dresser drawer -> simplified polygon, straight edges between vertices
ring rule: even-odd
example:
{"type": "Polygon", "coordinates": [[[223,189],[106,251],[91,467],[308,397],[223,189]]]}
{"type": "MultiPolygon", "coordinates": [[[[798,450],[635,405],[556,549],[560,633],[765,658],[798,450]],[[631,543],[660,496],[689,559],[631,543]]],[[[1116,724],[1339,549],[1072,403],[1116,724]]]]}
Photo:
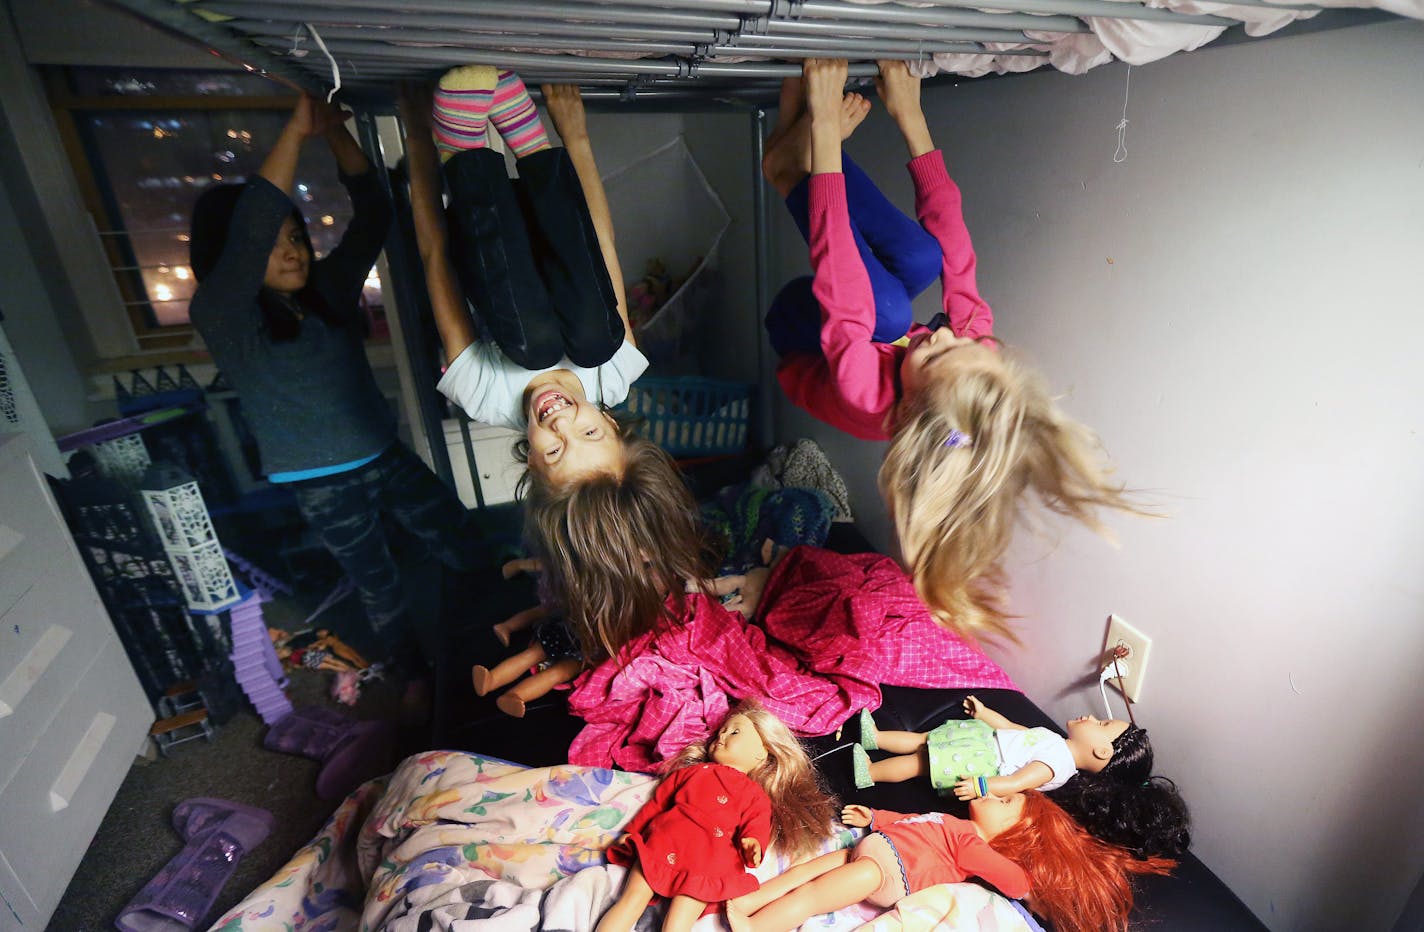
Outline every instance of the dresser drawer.
{"type": "Polygon", "coordinates": [[[46,918],[52,913],[138,751],[153,715],[137,682],[130,679],[116,686],[110,668],[129,664],[118,640],[110,638],[89,668],[82,670],[72,683],[72,690],[6,786],[0,790],[0,852],[23,890],[46,918]]]}

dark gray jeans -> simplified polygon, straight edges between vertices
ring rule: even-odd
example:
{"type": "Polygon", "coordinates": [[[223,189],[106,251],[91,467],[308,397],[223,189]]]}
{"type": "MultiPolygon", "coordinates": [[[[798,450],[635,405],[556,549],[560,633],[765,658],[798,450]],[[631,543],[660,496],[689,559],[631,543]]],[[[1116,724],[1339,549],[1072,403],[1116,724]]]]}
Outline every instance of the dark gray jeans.
{"type": "MultiPolygon", "coordinates": [[[[434,556],[454,570],[471,570],[481,561],[485,551],[462,503],[412,452],[397,440],[374,461],[352,471],[289,483],[301,514],[358,588],[375,642],[352,644],[359,649],[380,651],[369,660],[381,659],[412,644],[414,634],[407,622],[407,606],[398,568],[390,550],[380,516],[385,511],[423,542],[434,556]]],[[[354,638],[358,643],[370,640],[359,635],[354,638]]]]}

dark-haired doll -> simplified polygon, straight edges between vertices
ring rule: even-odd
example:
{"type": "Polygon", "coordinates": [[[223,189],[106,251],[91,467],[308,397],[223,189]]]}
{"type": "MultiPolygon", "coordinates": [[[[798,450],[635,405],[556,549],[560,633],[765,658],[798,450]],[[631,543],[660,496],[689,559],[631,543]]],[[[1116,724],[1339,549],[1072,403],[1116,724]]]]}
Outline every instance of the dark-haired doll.
{"type": "Polygon", "coordinates": [[[1186,807],[1169,779],[1152,780],[1153,753],[1145,730],[1127,722],[1085,716],[1066,722],[1067,739],[1046,728],[1025,728],[969,696],[962,703],[969,719],[951,720],[928,732],[880,731],[867,710],[861,713],[861,743],[853,749],[857,787],[864,788],[879,782],[898,782],[926,776],[937,790],[966,801],[990,795],[1002,797],[1032,789],[1061,793],[1070,798],[1064,805],[1092,834],[1127,848],[1139,857],[1158,855],[1177,857],[1185,852],[1189,840],[1186,807]],[[884,749],[897,755],[870,763],[866,749],[884,749]]]}

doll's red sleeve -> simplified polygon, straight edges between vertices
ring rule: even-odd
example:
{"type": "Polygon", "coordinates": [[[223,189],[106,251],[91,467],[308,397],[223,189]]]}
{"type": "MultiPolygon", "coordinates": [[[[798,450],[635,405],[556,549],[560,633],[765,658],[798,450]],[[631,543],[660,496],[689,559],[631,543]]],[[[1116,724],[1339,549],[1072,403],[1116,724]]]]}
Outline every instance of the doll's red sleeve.
{"type": "Polygon", "coordinates": [[[739,829],[740,838],[756,838],[764,853],[770,842],[772,809],[770,799],[758,786],[749,791],[744,802],[744,809],[739,829]]]}
{"type": "Polygon", "coordinates": [[[871,808],[872,820],[866,831],[878,831],[886,825],[900,821],[908,816],[907,814],[886,810],[875,809],[871,808]]]}
{"type": "Polygon", "coordinates": [[[989,882],[1004,895],[1019,900],[1030,892],[1030,881],[1026,872],[1018,865],[992,848],[975,834],[963,840],[957,855],[958,866],[967,875],[978,876],[989,882]]]}

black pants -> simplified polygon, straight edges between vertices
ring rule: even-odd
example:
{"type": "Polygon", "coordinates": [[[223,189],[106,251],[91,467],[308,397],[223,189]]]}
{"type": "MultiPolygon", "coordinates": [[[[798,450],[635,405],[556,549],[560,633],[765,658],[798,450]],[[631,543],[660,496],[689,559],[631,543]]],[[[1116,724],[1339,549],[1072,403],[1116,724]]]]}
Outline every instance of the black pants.
{"type": "Polygon", "coordinates": [[[576,365],[592,368],[607,362],[625,339],[613,289],[578,177],[564,148],[551,148],[532,153],[519,160],[520,179],[510,181],[502,154],[487,148],[460,151],[443,165],[452,203],[448,210],[452,261],[470,302],[502,351],[515,363],[530,370],[551,367],[565,356],[576,365]]]}

